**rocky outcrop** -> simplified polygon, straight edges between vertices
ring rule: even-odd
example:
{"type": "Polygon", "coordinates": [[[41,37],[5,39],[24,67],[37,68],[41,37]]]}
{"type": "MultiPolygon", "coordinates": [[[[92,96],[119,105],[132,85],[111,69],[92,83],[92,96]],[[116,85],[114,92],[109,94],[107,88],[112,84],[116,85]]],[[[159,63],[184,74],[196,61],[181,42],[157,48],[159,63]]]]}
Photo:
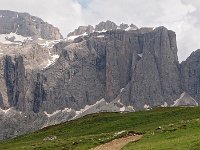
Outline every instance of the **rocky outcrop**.
{"type": "Polygon", "coordinates": [[[116,30],[118,26],[113,22],[112,22],[108,20],[108,21],[104,22],[100,22],[97,26],[96,24],[95,30],[97,31],[108,30],[116,30]]]}
{"type": "Polygon", "coordinates": [[[41,38],[51,40],[61,39],[62,37],[62,36],[59,31],[59,29],[45,22],[41,19],[37,17],[29,15],[28,13],[20,13],[7,10],[0,10],[0,25],[1,23],[0,30],[0,34],[4,34],[15,33],[22,36],[27,37],[41,38]]]}
{"type": "Polygon", "coordinates": [[[69,33],[68,36],[72,36],[83,35],[84,33],[89,34],[93,32],[94,32],[94,27],[90,25],[88,26],[81,26],[77,28],[79,29],[76,29],[72,32],[69,33]]]}
{"type": "Polygon", "coordinates": [[[119,25],[119,26],[115,24],[115,23],[108,20],[109,21],[104,22],[100,22],[99,24],[94,27],[90,25],[88,26],[81,26],[77,28],[79,29],[75,29],[72,33],[71,31],[68,35],[68,38],[71,39],[73,37],[82,36],[80,35],[84,36],[82,35],[88,35],[94,32],[104,32],[114,30],[124,30],[128,31],[133,30],[137,30],[138,28],[138,27],[132,24],[131,25],[125,24],[123,24],[123,23],[119,25]]]}
{"type": "Polygon", "coordinates": [[[191,95],[193,98],[199,102],[200,102],[200,69],[200,50],[196,50],[198,51],[193,52],[186,60],[181,63],[181,68],[182,82],[184,91],[191,95]]]}

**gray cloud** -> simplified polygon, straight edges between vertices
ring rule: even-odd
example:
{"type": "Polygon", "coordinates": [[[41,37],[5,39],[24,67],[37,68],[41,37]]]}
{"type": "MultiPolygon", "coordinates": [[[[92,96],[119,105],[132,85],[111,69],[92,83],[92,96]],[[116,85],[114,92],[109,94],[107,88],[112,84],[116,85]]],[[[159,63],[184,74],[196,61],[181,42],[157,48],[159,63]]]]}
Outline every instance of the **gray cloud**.
{"type": "Polygon", "coordinates": [[[103,20],[109,20],[119,23],[123,22],[128,23],[133,23],[140,27],[145,26],[165,26],[170,29],[175,31],[177,34],[177,38],[179,51],[178,53],[180,61],[186,59],[193,50],[200,48],[200,44],[198,35],[200,35],[200,1],[198,0],[131,0],[66,0],[23,0],[0,0],[0,9],[6,9],[27,12],[33,15],[38,16],[45,20],[60,28],[62,33],[65,35],[72,30],[80,25],[85,25],[90,24],[94,25],[103,20]]]}

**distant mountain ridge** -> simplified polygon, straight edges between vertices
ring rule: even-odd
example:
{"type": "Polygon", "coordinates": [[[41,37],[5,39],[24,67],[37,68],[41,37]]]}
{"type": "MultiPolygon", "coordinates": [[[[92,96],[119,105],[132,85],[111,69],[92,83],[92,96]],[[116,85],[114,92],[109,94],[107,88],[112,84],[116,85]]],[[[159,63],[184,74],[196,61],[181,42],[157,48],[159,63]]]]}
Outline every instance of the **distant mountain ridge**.
{"type": "Polygon", "coordinates": [[[88,35],[94,32],[102,32],[114,30],[127,30],[125,31],[133,30],[137,30],[138,28],[138,27],[132,24],[131,25],[125,24],[123,23],[119,25],[119,26],[114,23],[114,22],[108,20],[105,22],[101,22],[97,25],[94,28],[92,25],[84,26],[80,26],[72,32],[69,33],[67,37],[70,39],[71,38],[74,36],[87,35],[88,35]]]}
{"type": "Polygon", "coordinates": [[[49,40],[54,40],[61,39],[62,37],[61,33],[60,33],[58,28],[54,27],[51,25],[45,22],[41,19],[37,17],[29,15],[28,13],[20,13],[7,10],[0,10],[0,34],[7,34],[14,33],[27,37],[32,37],[41,38],[49,40]]]}

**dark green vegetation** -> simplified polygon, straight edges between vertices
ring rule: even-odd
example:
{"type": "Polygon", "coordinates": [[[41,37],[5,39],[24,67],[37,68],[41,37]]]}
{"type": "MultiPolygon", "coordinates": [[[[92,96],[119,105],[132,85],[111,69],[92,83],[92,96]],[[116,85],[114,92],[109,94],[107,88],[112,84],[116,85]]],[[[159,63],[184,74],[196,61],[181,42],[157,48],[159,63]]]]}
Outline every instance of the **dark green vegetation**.
{"type": "Polygon", "coordinates": [[[34,133],[29,134],[21,136],[11,140],[0,142],[0,150],[8,149],[19,150],[26,149],[28,150],[37,149],[41,150],[46,149],[59,149],[57,150],[66,149],[77,149],[86,150],[93,147],[106,142],[123,135],[130,131],[140,133],[144,135],[142,139],[135,143],[131,143],[124,147],[125,150],[134,149],[142,150],[149,149],[156,149],[154,150],[163,149],[181,149],[179,150],[190,149],[196,150],[200,149],[200,107],[187,107],[182,107],[178,108],[159,108],[149,111],[144,111],[133,113],[104,113],[89,115],[74,121],[67,122],[59,125],[48,127],[34,133]],[[116,135],[117,132],[123,131],[123,129],[127,131],[121,135],[116,135]],[[56,137],[56,139],[50,140],[50,139],[56,137]]]}

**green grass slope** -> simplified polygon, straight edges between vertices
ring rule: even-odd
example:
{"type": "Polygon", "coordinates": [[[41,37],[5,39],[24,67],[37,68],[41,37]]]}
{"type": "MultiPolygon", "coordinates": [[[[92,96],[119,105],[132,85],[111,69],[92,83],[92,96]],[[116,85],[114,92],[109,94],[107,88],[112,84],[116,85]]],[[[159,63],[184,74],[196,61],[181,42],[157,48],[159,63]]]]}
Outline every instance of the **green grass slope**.
{"type": "Polygon", "coordinates": [[[123,148],[125,150],[142,150],[151,149],[155,150],[166,149],[180,150],[189,149],[197,150],[200,149],[200,107],[187,107],[182,107],[178,108],[159,108],[152,110],[148,111],[144,111],[132,113],[104,113],[89,115],[76,120],[67,122],[62,124],[45,128],[39,131],[18,137],[17,138],[0,142],[0,150],[8,149],[11,150],[35,150],[33,149],[42,150],[59,150],[63,149],[86,150],[119,137],[124,135],[130,132],[134,132],[141,133],[145,136],[139,141],[134,143],[130,143],[123,148]],[[123,130],[127,131],[120,134],[115,134],[123,130]]]}

